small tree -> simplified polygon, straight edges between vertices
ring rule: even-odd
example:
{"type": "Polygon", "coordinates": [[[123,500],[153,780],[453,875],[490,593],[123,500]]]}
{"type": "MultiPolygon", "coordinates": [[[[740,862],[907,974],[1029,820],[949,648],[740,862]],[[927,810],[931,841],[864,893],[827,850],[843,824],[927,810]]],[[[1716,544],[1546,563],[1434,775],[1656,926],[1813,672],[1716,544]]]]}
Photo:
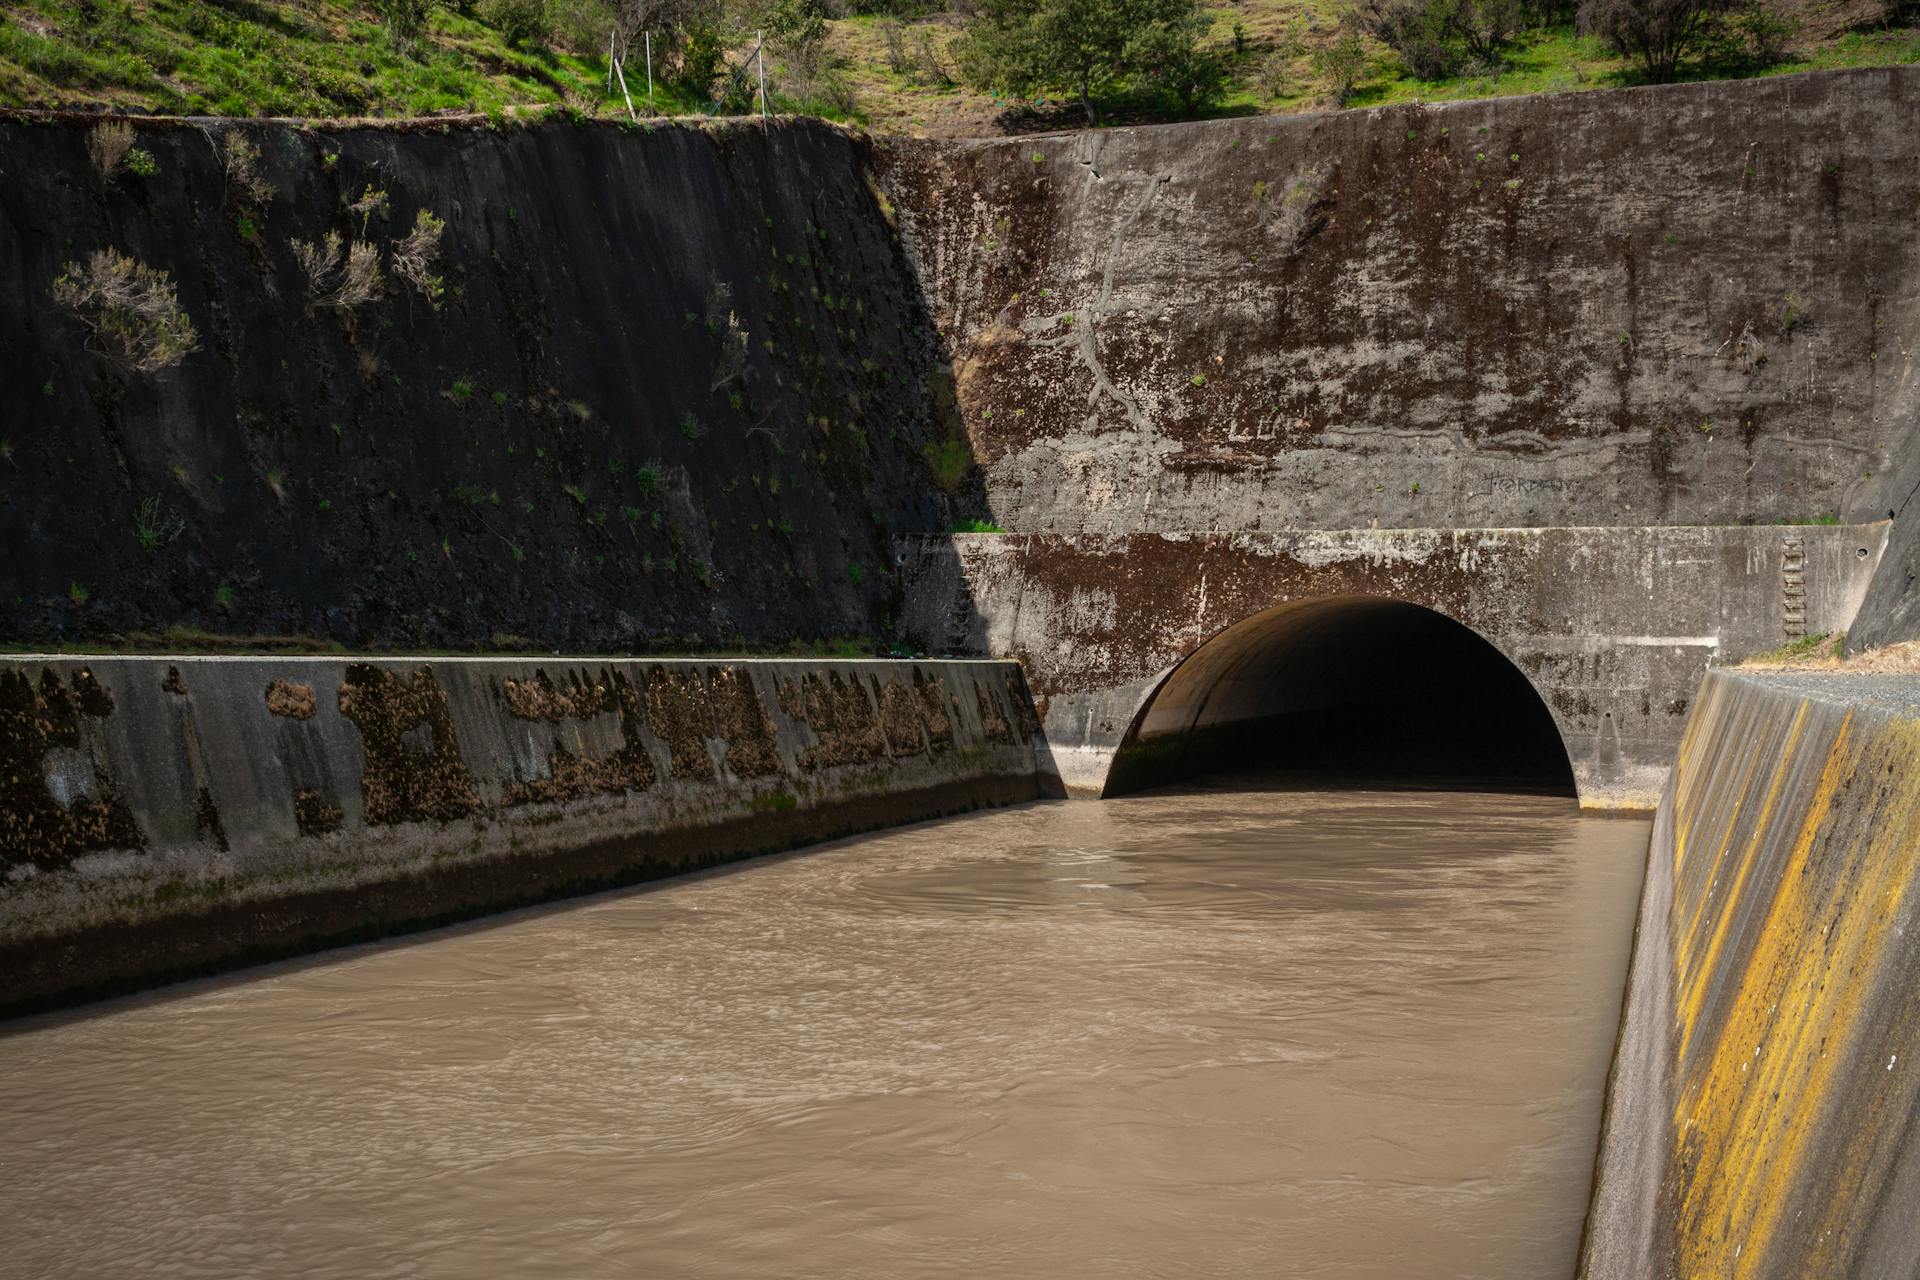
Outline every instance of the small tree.
{"type": "Polygon", "coordinates": [[[896,18],[881,18],[875,25],[883,37],[889,70],[898,75],[906,75],[914,68],[907,48],[904,24],[896,18]]]}
{"type": "Polygon", "coordinates": [[[827,34],[827,13],[820,0],[770,0],[760,21],[769,44],[780,46],[796,72],[810,78],[818,72],[827,34]]]}
{"type": "Polygon", "coordinates": [[[1785,12],[1767,0],[1749,0],[1733,20],[1733,27],[1746,43],[1749,56],[1759,66],[1772,67],[1786,60],[1789,45],[1799,33],[1801,24],[1797,18],[1785,12]]]}
{"type": "Polygon", "coordinates": [[[668,77],[682,90],[698,98],[709,98],[725,64],[725,54],[728,41],[728,31],[717,22],[700,19],[683,31],[677,70],[668,77]]]}
{"type": "Polygon", "coordinates": [[[1578,17],[1583,31],[1606,37],[1618,53],[1638,60],[1648,81],[1666,84],[1674,80],[1681,59],[1697,51],[1716,29],[1721,14],[1729,7],[1729,0],[1583,0],[1578,17]]]}
{"type": "Polygon", "coordinates": [[[223,166],[241,204],[251,207],[264,206],[276,194],[276,186],[265,176],[260,148],[243,133],[231,132],[226,137],[221,152],[223,166]]]}
{"type": "Polygon", "coordinates": [[[615,53],[625,61],[640,55],[647,36],[651,36],[651,52],[656,76],[694,96],[704,98],[710,94],[729,46],[731,30],[723,0],[617,0],[615,12],[615,53]]]}
{"type": "Polygon", "coordinates": [[[366,235],[369,222],[372,216],[386,217],[390,210],[390,202],[388,192],[384,189],[377,189],[368,184],[359,198],[348,202],[347,207],[350,213],[360,219],[362,237],[366,235]]]}
{"type": "Polygon", "coordinates": [[[1497,67],[1505,61],[1505,51],[1516,35],[1539,23],[1538,14],[1521,0],[1457,0],[1449,20],[1449,32],[1464,48],[1470,62],[1481,67],[1497,67]]]}
{"type": "Polygon", "coordinates": [[[977,88],[1026,96],[1045,89],[1065,90],[1076,97],[1090,125],[1098,122],[1094,103],[1115,88],[1132,83],[1155,84],[1171,73],[1170,89],[1184,82],[1203,98],[1218,95],[1217,81],[1199,74],[1197,43],[1203,26],[1196,0],[979,0],[978,15],[956,43],[962,77],[977,88]]]}
{"type": "Polygon", "coordinates": [[[1336,39],[1312,53],[1311,63],[1317,73],[1327,80],[1330,91],[1337,105],[1346,106],[1367,72],[1370,60],[1365,42],[1359,31],[1344,23],[1336,39]]]}
{"type": "Polygon", "coordinates": [[[1454,0],[1366,0],[1354,11],[1355,20],[1370,35],[1398,54],[1410,75],[1417,79],[1435,80],[1452,76],[1459,66],[1460,55],[1447,30],[1446,15],[1454,0]]]}
{"type": "Polygon", "coordinates": [[[1269,99],[1279,99],[1295,91],[1294,63],[1308,55],[1305,45],[1298,36],[1289,34],[1281,39],[1260,65],[1257,74],[1257,86],[1262,95],[1269,99]]]}
{"type": "Polygon", "coordinates": [[[1171,98],[1181,113],[1192,114],[1220,100],[1225,94],[1228,68],[1222,55],[1201,47],[1200,38],[1210,21],[1198,13],[1185,20],[1153,25],[1128,47],[1129,56],[1137,61],[1142,82],[1171,98]]]}
{"type": "Polygon", "coordinates": [[[1324,221],[1324,201],[1325,171],[1321,165],[1308,165],[1301,169],[1283,185],[1276,200],[1266,183],[1257,184],[1255,193],[1262,223],[1287,255],[1297,252],[1324,221]]]}
{"type": "Polygon", "coordinates": [[[1353,15],[1364,31],[1395,51],[1415,78],[1433,80],[1455,75],[1465,66],[1498,67],[1513,36],[1527,25],[1528,15],[1519,0],[1362,0],[1353,15]]]}

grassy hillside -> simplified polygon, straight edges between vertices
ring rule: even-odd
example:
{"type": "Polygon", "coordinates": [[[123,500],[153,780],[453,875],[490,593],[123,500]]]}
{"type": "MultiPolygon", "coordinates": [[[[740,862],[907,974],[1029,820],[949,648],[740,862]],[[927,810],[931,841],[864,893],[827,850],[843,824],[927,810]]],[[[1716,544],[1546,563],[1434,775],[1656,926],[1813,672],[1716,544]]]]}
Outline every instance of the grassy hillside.
{"type": "MultiPolygon", "coordinates": [[[[0,105],[19,107],[110,107],[152,112],[246,116],[405,116],[560,105],[591,114],[625,114],[618,87],[609,86],[603,5],[550,3],[551,33],[517,45],[475,13],[445,6],[433,10],[417,40],[396,39],[369,5],[348,0],[19,0],[0,6],[0,105]]],[[[661,114],[694,114],[709,105],[659,84],[655,101],[661,114]]],[[[811,102],[776,95],[775,106],[845,116],[811,102]]],[[[633,67],[629,87],[642,111],[646,104],[644,72],[633,67]]]]}
{"type": "MultiPolygon", "coordinates": [[[[436,8],[418,41],[395,40],[373,9],[355,0],[11,0],[0,7],[0,106],[79,106],[193,114],[312,116],[398,116],[450,111],[499,112],[555,104],[590,114],[625,114],[618,89],[607,87],[605,10],[590,0],[551,0],[551,34],[517,45],[480,17],[449,7],[436,8]]],[[[950,12],[908,21],[849,16],[829,24],[827,70],[791,76],[777,49],[771,61],[777,107],[861,121],[877,132],[956,136],[1076,125],[1080,118],[1057,102],[1011,103],[957,86],[949,46],[962,21],[950,12]]],[[[1311,55],[1332,38],[1344,0],[1228,0],[1213,11],[1212,45],[1231,53],[1231,85],[1221,115],[1328,109],[1333,103],[1311,55]]],[[[1637,82],[1634,69],[1600,42],[1563,26],[1526,36],[1503,71],[1429,82],[1412,79],[1390,53],[1379,47],[1349,106],[1611,87],[1637,82]]],[[[1879,24],[1871,0],[1783,0],[1797,29],[1783,61],[1761,68],[1730,51],[1688,71],[1695,78],[1920,61],[1920,30],[1879,24]]],[[[702,111],[709,105],[659,84],[655,101],[663,115],[702,111]]],[[[1115,113],[1116,121],[1164,118],[1143,102],[1115,113]]],[[[644,111],[643,75],[634,68],[630,84],[644,111]]]]}
{"type": "MultiPolygon", "coordinates": [[[[940,136],[965,136],[1077,125],[1083,122],[1077,110],[1065,102],[1009,103],[956,85],[949,44],[960,31],[960,18],[942,13],[900,24],[877,18],[850,18],[835,23],[831,39],[868,122],[876,132],[940,136]]],[[[1313,53],[1334,38],[1346,0],[1230,0],[1212,7],[1211,45],[1232,53],[1230,91],[1216,114],[1243,115],[1334,109],[1329,83],[1313,67],[1313,53]]],[[[1641,82],[1635,67],[1611,51],[1604,41],[1561,26],[1527,34],[1499,74],[1478,73],[1440,81],[1415,80],[1386,48],[1374,45],[1368,71],[1347,106],[1363,107],[1414,100],[1429,101],[1620,87],[1641,82]]],[[[1796,28],[1782,61],[1761,67],[1731,48],[1685,70],[1683,79],[1729,78],[1855,66],[1920,62],[1920,29],[1880,23],[1881,5],[1855,0],[1784,0],[1776,6],[1796,28]]],[[[1116,113],[1116,122],[1164,118],[1148,103],[1116,113]]]]}
{"type": "Polygon", "coordinates": [[[13,106],[101,105],[171,113],[237,115],[414,115],[601,96],[605,63],[567,52],[516,49],[479,20],[446,9],[435,12],[430,31],[412,52],[393,40],[370,10],[336,0],[219,0],[31,0],[0,11],[0,103],[13,106]]]}

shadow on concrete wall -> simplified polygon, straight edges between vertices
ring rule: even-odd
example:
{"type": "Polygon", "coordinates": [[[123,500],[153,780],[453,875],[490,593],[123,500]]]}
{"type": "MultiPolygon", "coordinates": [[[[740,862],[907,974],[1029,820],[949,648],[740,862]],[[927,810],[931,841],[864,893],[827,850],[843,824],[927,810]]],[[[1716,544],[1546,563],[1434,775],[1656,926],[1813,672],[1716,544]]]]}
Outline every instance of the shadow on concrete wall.
{"type": "Polygon", "coordinates": [[[1464,625],[1428,608],[1386,598],[1343,596],[1290,603],[1260,612],[1214,636],[1175,667],[1141,709],[1115,757],[1104,795],[1111,796],[1209,773],[1251,770],[1312,785],[1403,785],[1575,795],[1569,757],[1549,711],[1525,676],[1491,644],[1464,625]]]}
{"type": "Polygon", "coordinates": [[[1920,639],[1920,436],[1911,437],[1902,466],[1887,483],[1887,518],[1892,522],[1884,553],[1851,628],[1847,631],[1845,644],[1848,654],[1856,654],[1876,647],[1920,639]]]}

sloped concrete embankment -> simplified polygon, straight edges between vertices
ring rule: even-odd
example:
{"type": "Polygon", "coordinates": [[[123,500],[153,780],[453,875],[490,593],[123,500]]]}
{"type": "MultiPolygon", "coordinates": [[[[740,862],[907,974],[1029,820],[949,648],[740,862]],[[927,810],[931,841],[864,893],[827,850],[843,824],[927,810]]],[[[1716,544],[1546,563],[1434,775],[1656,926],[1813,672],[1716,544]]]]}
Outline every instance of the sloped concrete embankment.
{"type": "Polygon", "coordinates": [[[1656,821],[1622,1039],[1617,1056],[1582,1274],[1596,1278],[1908,1276],[1920,1270],[1920,1051],[1920,903],[1920,681],[1902,677],[1719,672],[1706,676],[1656,821]]]}
{"type": "Polygon", "coordinates": [[[0,1012],[15,1011],[575,892],[660,876],[840,834],[1038,796],[1038,728],[1018,667],[997,662],[186,659],[9,660],[0,676],[0,1012]]]}
{"type": "Polygon", "coordinates": [[[357,650],[494,647],[616,652],[784,646],[792,637],[881,636],[892,604],[883,567],[892,533],[940,528],[968,514],[934,483],[924,454],[960,428],[934,401],[943,359],[902,248],[869,183],[869,144],[819,121],[733,127],[548,125],[497,130],[445,120],[408,126],[140,120],[133,127],[156,172],[101,176],[89,156],[90,119],[0,119],[0,548],[0,636],[41,646],[173,629],[338,641],[357,650]],[[164,275],[198,342],[176,366],[142,373],[55,296],[58,282],[109,252],[164,275]],[[373,267],[364,292],[342,292],[337,265],[316,275],[312,255],[328,245],[373,267]],[[433,226],[429,269],[414,235],[433,226]]]}

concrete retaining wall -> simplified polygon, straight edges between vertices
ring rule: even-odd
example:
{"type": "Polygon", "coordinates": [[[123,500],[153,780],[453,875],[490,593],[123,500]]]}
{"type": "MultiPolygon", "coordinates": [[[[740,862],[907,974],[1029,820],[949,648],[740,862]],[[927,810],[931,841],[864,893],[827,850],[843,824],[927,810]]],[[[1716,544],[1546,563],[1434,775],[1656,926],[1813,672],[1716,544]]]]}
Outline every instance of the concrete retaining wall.
{"type": "Polygon", "coordinates": [[[1386,597],[1425,606],[1457,620],[1492,642],[1527,676],[1555,716],[1586,806],[1653,808],[1701,677],[1708,667],[1776,648],[1797,635],[1844,631],[1852,619],[1882,551],[1885,525],[1862,526],[1768,526],[1711,528],[1394,530],[1112,536],[993,535],[917,540],[906,546],[907,632],[930,651],[1016,656],[1025,666],[1062,780],[1069,789],[1098,793],[1129,725],[1173,665],[1226,628],[1278,603],[1340,595],[1386,597]]]}
{"type": "Polygon", "coordinates": [[[1111,533],[1216,529],[1773,523],[1836,514],[1850,522],[1885,516],[1890,478],[1920,415],[1920,246],[1911,225],[1920,196],[1920,68],[1894,67],[1595,93],[1527,96],[969,142],[884,140],[875,152],[934,317],[954,359],[956,393],[999,525],[1028,532],[1111,533]]]}
{"type": "Polygon", "coordinates": [[[1590,1277],[1887,1277],[1920,1275],[1920,900],[1920,679],[1893,677],[1714,673],[1705,679],[1657,818],[1583,1270],[1590,1277]]]}
{"type": "Polygon", "coordinates": [[[1037,727],[1019,669],[1011,663],[739,660],[604,661],[96,658],[0,662],[0,1012],[22,1008],[591,888],[638,880],[862,829],[1039,796],[1037,727]]]}

